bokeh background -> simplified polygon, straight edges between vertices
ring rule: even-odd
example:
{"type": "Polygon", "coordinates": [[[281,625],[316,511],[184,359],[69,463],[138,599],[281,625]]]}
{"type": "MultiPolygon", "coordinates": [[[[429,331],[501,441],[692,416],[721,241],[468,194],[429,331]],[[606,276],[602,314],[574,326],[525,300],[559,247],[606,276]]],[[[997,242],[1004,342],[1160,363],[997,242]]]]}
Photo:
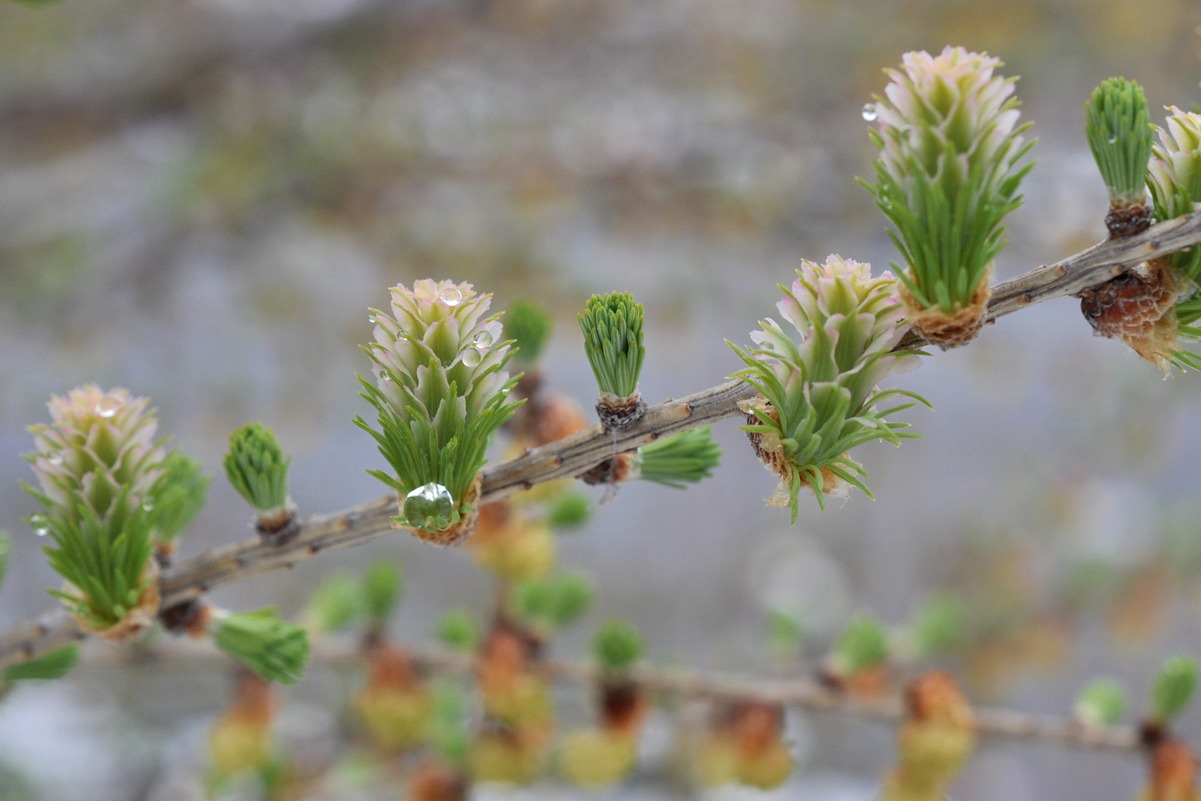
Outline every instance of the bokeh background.
{"type": "MultiPolygon", "coordinates": [[[[551,386],[588,404],[594,391],[574,316],[590,293],[627,289],[646,305],[648,350],[642,391],[652,403],[719,383],[740,365],[723,340],[744,343],[800,260],[835,252],[884,268],[895,255],[870,196],[853,179],[872,172],[862,108],[904,51],[956,44],[1002,56],[1039,141],[998,279],[1059,258],[1103,237],[1104,193],[1083,140],[1083,100],[1101,79],[1120,74],[1143,83],[1153,108],[1201,101],[1201,15],[1189,0],[750,0],[72,0],[36,7],[0,0],[0,520],[14,541],[15,561],[0,595],[0,627],[53,606],[45,588],[57,585],[24,518],[35,506],[21,491],[29,424],[45,420],[47,397],[89,381],[153,397],[165,432],[216,475],[229,432],[249,420],[267,421],[293,455],[293,493],[303,512],[328,512],[378,497],[383,488],[363,472],[383,462],[350,418],[366,412],[354,375],[366,371],[367,307],[384,305],[391,284],[449,276],[494,293],[497,308],[527,297],[555,311],[558,328],[545,366],[551,386]]],[[[1117,344],[1096,338],[1067,298],[1001,320],[964,351],[934,355],[902,382],[934,404],[907,416],[924,439],[861,450],[877,500],[856,496],[823,512],[805,502],[796,526],[762,502],[774,487],[731,420],[714,428],[727,453],[713,480],[689,492],[629,485],[559,546],[562,565],[591,572],[601,590],[589,619],[554,644],[557,655],[581,655],[595,622],[620,614],[644,627],[653,660],[713,669],[767,673],[765,612],[781,610],[805,619],[814,658],[856,611],[899,625],[933,591],[951,592],[968,604],[967,643],[949,662],[976,702],[1063,714],[1086,679],[1109,674],[1132,688],[1132,716],[1146,710],[1146,686],[1164,655],[1201,651],[1200,376],[1162,376],[1117,344]]],[[[0,707],[0,798],[190,799],[206,728],[228,698],[228,677],[211,664],[116,670],[84,665],[66,682],[17,688],[0,707]]],[[[409,585],[395,635],[423,642],[444,608],[487,609],[491,585],[466,556],[398,536],[213,593],[223,606],[298,609],[323,575],[382,556],[403,560],[409,585]]],[[[1032,744],[984,743],[956,787],[960,799],[1134,798],[1146,771],[1138,758],[1032,744]]],[[[893,729],[817,714],[789,721],[803,770],[773,798],[867,799],[892,757],[893,729]]],[[[339,719],[339,676],[319,666],[285,697],[285,735],[321,753],[339,719]]],[[[218,475],[205,510],[183,544],[184,556],[249,536],[248,511],[218,475]]],[[[669,733],[658,730],[627,798],[688,797],[655,766],[669,733]]],[[[397,798],[396,787],[343,792],[342,797],[397,798]]],[[[1201,711],[1183,718],[1181,732],[1201,741],[1201,711]]],[[[555,787],[487,797],[563,797],[555,787]]]]}

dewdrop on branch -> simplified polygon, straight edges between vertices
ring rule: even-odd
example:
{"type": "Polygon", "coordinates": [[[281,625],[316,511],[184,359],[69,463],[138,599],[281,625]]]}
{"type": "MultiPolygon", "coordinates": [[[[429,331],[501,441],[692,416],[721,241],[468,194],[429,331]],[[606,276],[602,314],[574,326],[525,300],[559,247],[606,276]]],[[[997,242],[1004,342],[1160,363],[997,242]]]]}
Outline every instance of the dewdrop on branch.
{"type": "Polygon", "coordinates": [[[863,481],[866,472],[850,457],[850,450],[868,441],[883,440],[896,444],[914,434],[900,433],[908,424],[885,419],[915,404],[905,403],[879,411],[877,404],[900,395],[929,406],[921,397],[898,389],[878,390],[877,383],[889,375],[915,368],[920,351],[893,351],[905,334],[896,283],[888,272],[873,279],[869,265],[830,255],[824,264],[804,261],[791,288],[780,287],[786,295],[776,306],[792,333],[770,318],[761,322],[761,330],[750,334],[756,346],[744,349],[729,343],[747,367],[732,375],[756,388],[760,395],[739,405],[749,421],[744,428],[758,457],[781,480],[768,504],[790,507],[792,523],[796,521],[800,488],[809,486],[823,509],[825,494],[845,498],[852,486],[872,497],[863,481]]]}
{"type": "Polygon", "coordinates": [[[994,260],[1004,246],[1002,219],[1022,202],[1017,187],[1032,165],[1017,165],[1031,145],[1022,136],[1028,125],[1018,126],[1018,102],[1012,97],[1014,80],[993,75],[1000,60],[959,47],[947,47],[935,57],[924,51],[904,54],[900,70],[886,70],[891,80],[883,94],[865,108],[864,118],[874,123],[869,137],[880,154],[875,164],[876,184],[863,183],[894,227],[890,234],[909,268],[899,274],[907,320],[925,339],[947,349],[970,342],[983,324],[994,260]]]}
{"type": "Polygon", "coordinates": [[[367,471],[398,492],[398,512],[393,522],[428,541],[449,546],[465,540],[475,525],[480,487],[479,475],[491,437],[521,404],[507,399],[516,381],[504,369],[512,353],[497,315],[486,316],[492,295],[477,295],[471,284],[425,279],[415,281],[411,290],[401,283],[392,289],[389,313],[373,309],[374,342],[363,348],[371,359],[375,383],[360,378],[364,396],[377,410],[376,427],[357,417],[355,423],[372,435],[393,472],[367,471]]]}
{"type": "Polygon", "coordinates": [[[255,529],[266,543],[277,546],[285,544],[299,533],[294,504],[288,494],[288,473],[292,457],[284,455],[272,430],[258,422],[248,424],[231,434],[224,465],[228,481],[256,511],[255,529]]]}
{"type": "Polygon", "coordinates": [[[45,550],[52,568],[66,580],[61,590],[53,591],[84,630],[114,641],[129,641],[142,635],[154,621],[159,605],[156,563],[153,559],[156,487],[163,474],[164,440],[155,440],[157,421],[148,399],[133,397],[124,389],[103,390],[92,384],[52,398],[48,405],[53,423],[32,426],[36,451],[25,455],[38,481],[38,488],[23,487],[41,503],[43,510],[28,519],[37,534],[53,542],[45,550]]]}

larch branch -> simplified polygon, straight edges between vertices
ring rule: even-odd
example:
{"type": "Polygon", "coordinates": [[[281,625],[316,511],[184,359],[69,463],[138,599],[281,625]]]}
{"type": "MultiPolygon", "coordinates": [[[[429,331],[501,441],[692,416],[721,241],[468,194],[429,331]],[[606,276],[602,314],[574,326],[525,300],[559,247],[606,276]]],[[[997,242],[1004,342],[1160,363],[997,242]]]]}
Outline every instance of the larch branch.
{"type": "MultiPolygon", "coordinates": [[[[482,502],[494,501],[544,482],[578,475],[620,452],[629,451],[670,434],[741,414],[737,402],[753,397],[754,389],[734,380],[691,395],[652,406],[638,423],[616,434],[604,432],[599,425],[483,470],[482,502]]],[[[334,514],[311,516],[301,522],[298,536],[282,546],[270,546],[256,539],[213,550],[181,562],[164,571],[159,581],[164,608],[199,596],[214,587],[286,568],[321,552],[364,543],[393,530],[396,496],[388,495],[334,514]]],[[[1201,242],[1201,213],[1195,212],[1153,226],[1142,233],[1128,238],[1102,242],[1055,263],[1042,266],[994,287],[987,315],[989,321],[1049,299],[1078,294],[1081,290],[1108,280],[1148,258],[1181,250],[1201,242]]],[[[65,612],[56,611],[17,624],[0,633],[0,669],[40,656],[85,635],[65,612]]],[[[993,722],[1001,730],[1007,725],[1003,717],[993,722]]],[[[1015,733],[1023,727],[1010,723],[1015,733]]]]}

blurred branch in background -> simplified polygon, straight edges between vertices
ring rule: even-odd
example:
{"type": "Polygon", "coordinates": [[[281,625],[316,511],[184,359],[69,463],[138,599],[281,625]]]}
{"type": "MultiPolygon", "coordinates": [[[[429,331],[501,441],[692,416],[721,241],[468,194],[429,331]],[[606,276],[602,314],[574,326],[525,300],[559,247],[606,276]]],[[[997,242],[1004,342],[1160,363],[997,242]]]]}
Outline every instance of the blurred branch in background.
{"type": "MultiPolygon", "coordinates": [[[[785,678],[650,666],[634,667],[627,676],[646,691],[666,698],[677,697],[729,702],[754,702],[780,704],[802,710],[851,716],[886,724],[896,724],[906,716],[902,699],[892,695],[870,695],[837,687],[818,678],[799,677],[785,678]]],[[[1147,744],[1135,725],[1086,725],[1074,716],[1038,715],[1003,709],[974,708],[974,729],[980,737],[999,740],[1038,741],[1069,747],[1123,751],[1139,751],[1147,744]]],[[[219,668],[230,663],[218,650],[183,641],[130,651],[113,652],[88,659],[81,667],[178,667],[185,670],[219,668]]],[[[433,673],[469,674],[477,669],[477,659],[471,655],[405,643],[404,647],[414,664],[433,673]]],[[[570,685],[594,686],[604,677],[602,671],[591,662],[548,659],[538,669],[557,682],[570,685]]],[[[312,652],[312,663],[340,669],[361,666],[364,655],[361,647],[317,641],[312,652]]]]}

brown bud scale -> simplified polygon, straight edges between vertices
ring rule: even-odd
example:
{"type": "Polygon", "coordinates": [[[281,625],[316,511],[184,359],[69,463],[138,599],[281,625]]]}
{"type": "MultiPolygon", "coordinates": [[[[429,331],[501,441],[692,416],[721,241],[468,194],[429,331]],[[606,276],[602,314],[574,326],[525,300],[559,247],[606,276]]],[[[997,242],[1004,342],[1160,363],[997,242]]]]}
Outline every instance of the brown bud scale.
{"type": "Polygon", "coordinates": [[[937,305],[924,309],[904,284],[897,283],[908,324],[928,342],[945,350],[966,344],[976,336],[984,325],[988,303],[991,296],[990,282],[994,268],[989,264],[976,287],[968,304],[948,313],[937,305]]]}

